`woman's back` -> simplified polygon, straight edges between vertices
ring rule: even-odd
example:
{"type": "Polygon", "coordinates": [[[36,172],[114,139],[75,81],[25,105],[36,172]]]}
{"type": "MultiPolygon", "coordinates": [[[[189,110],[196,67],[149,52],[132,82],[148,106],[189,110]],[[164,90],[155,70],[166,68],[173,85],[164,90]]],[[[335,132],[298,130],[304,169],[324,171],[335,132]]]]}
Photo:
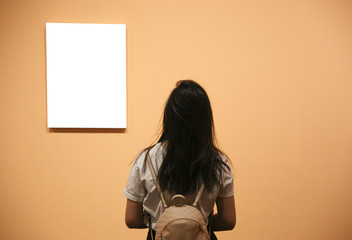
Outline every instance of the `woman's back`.
{"type": "MultiPolygon", "coordinates": [[[[153,230],[155,229],[156,223],[164,209],[157,189],[147,163],[145,160],[147,151],[144,151],[134,160],[127,184],[124,193],[127,198],[133,201],[139,202],[143,202],[142,206],[151,216],[153,230]]],[[[202,195],[197,206],[206,221],[209,215],[212,211],[217,198],[220,197],[224,198],[233,196],[233,179],[230,171],[225,170],[221,183],[213,186],[213,192],[211,193],[205,190],[202,195]]],[[[162,144],[158,143],[149,150],[149,154],[154,170],[158,173],[163,162],[163,158],[165,155],[166,151],[162,144]]],[[[175,192],[163,191],[163,194],[167,203],[169,203],[172,196],[180,192],[175,192]]],[[[189,202],[193,202],[198,192],[198,188],[197,191],[192,192],[185,195],[189,202]]],[[[148,219],[143,219],[146,224],[148,219]]]]}

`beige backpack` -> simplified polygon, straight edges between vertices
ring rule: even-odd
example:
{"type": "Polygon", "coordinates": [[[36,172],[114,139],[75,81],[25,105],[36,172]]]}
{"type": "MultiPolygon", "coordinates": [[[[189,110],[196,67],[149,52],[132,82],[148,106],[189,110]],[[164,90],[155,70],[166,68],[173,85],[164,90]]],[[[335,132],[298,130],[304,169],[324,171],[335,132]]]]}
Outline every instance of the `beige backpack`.
{"type": "MultiPolygon", "coordinates": [[[[197,207],[196,207],[204,189],[204,183],[202,184],[200,189],[193,204],[191,206],[185,196],[178,194],[173,196],[170,202],[170,206],[167,205],[163,195],[150,159],[149,154],[147,154],[147,159],[150,171],[152,175],[157,188],[159,193],[164,207],[164,211],[161,215],[157,223],[156,227],[156,231],[155,240],[209,240],[210,238],[206,223],[203,216],[197,207]],[[177,199],[183,200],[183,204],[176,204],[177,199]]],[[[151,235],[151,239],[154,240],[151,229],[151,222],[149,217],[149,227],[151,235]]]]}

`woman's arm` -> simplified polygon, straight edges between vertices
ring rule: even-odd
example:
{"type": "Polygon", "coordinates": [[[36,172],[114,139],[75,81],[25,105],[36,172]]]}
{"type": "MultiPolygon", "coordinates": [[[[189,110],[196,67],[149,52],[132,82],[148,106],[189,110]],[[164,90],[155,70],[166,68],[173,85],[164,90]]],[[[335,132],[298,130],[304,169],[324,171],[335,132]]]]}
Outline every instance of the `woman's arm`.
{"type": "Polygon", "coordinates": [[[212,219],[212,227],[213,231],[220,231],[231,230],[235,227],[236,221],[236,217],[235,206],[234,197],[232,196],[233,197],[223,198],[218,198],[216,201],[217,210],[217,214],[214,215],[212,219]]]}
{"type": "Polygon", "coordinates": [[[135,202],[128,199],[127,200],[125,216],[125,222],[128,228],[145,228],[148,227],[144,224],[143,219],[143,211],[142,202],[135,202]]]}

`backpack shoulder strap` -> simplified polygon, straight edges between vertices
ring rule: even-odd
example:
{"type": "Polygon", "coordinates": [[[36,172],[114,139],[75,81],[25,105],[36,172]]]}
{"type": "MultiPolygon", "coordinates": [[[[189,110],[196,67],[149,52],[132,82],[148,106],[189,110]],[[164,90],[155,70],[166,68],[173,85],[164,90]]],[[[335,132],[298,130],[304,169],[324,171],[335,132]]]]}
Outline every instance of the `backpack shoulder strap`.
{"type": "Polygon", "coordinates": [[[156,185],[158,191],[162,202],[165,209],[166,208],[169,206],[167,205],[161,190],[159,183],[158,183],[156,175],[153,167],[151,161],[149,154],[149,152],[147,152],[146,155],[147,155],[147,159],[148,165],[154,181],[156,185]]]}
{"type": "Polygon", "coordinates": [[[193,204],[191,204],[195,207],[196,207],[201,196],[203,192],[205,186],[203,182],[202,184],[199,191],[193,204]]]}

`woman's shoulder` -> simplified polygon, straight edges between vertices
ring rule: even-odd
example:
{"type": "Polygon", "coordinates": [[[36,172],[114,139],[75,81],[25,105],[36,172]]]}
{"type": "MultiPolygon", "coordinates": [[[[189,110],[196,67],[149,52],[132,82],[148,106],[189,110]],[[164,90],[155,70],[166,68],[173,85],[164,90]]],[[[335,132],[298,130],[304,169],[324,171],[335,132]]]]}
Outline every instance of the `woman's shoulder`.
{"type": "Polygon", "coordinates": [[[224,164],[228,167],[230,167],[231,163],[230,159],[229,158],[226,154],[219,150],[218,153],[218,155],[223,164],[224,164]]]}
{"type": "Polygon", "coordinates": [[[224,178],[230,177],[231,178],[233,177],[231,167],[232,169],[232,164],[228,156],[224,153],[220,151],[219,150],[219,155],[221,162],[221,166],[222,166],[220,171],[222,172],[222,180],[223,182],[224,178]]]}
{"type": "Polygon", "coordinates": [[[133,165],[136,165],[142,168],[146,163],[146,155],[148,154],[154,166],[155,162],[159,162],[163,158],[165,151],[165,149],[162,143],[156,143],[156,144],[142,150],[141,150],[135,158],[133,162],[133,165]]]}
{"type": "Polygon", "coordinates": [[[165,153],[165,145],[163,143],[159,142],[157,143],[151,147],[149,151],[148,152],[150,157],[152,158],[161,155],[165,153]]]}

